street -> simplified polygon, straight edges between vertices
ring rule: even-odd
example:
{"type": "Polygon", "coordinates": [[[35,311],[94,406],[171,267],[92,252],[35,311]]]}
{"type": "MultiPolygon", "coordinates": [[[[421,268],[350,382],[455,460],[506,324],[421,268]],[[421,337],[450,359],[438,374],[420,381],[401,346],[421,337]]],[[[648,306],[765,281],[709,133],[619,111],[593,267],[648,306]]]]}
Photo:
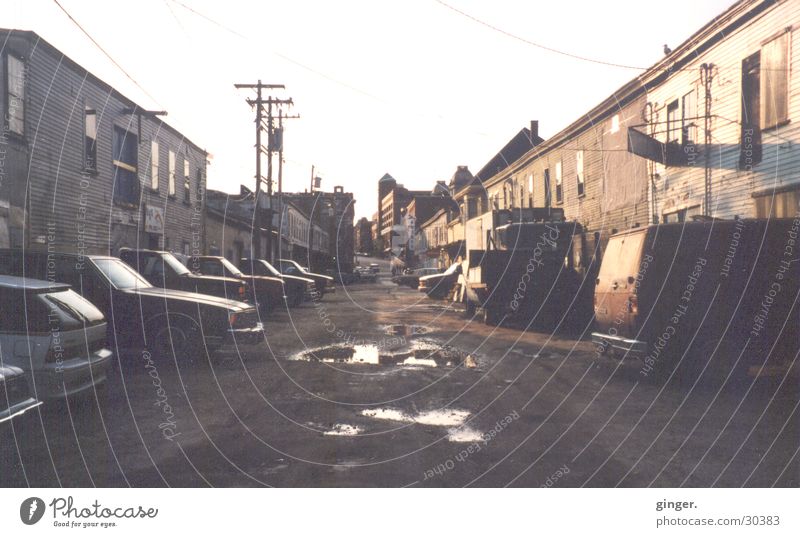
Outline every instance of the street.
{"type": "Polygon", "coordinates": [[[591,327],[571,337],[525,331],[515,327],[490,327],[467,317],[459,307],[390,282],[384,261],[378,282],[341,286],[318,302],[272,313],[265,321],[267,339],[262,344],[224,349],[210,363],[176,364],[150,356],[125,355],[102,392],[64,404],[48,404],[15,423],[13,437],[3,442],[1,486],[66,487],[376,486],[579,487],[739,487],[798,486],[797,381],[769,378],[722,390],[646,379],[639,374],[640,365],[598,356],[588,338],[591,327]]]}

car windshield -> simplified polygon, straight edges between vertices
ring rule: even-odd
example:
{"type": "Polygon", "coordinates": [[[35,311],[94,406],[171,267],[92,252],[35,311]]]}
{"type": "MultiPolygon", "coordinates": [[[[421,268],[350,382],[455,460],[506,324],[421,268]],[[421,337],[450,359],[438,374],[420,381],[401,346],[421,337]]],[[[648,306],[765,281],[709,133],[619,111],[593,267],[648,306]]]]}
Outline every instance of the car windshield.
{"type": "Polygon", "coordinates": [[[274,276],[281,276],[280,272],[268,262],[264,260],[260,260],[261,263],[267,268],[268,272],[274,276]]]}
{"type": "Polygon", "coordinates": [[[190,272],[188,268],[176,258],[173,254],[169,253],[162,254],[165,265],[169,266],[173,271],[179,275],[183,275],[190,272]]]}
{"type": "Polygon", "coordinates": [[[225,258],[221,258],[220,261],[223,266],[224,266],[227,273],[237,278],[245,276],[235,265],[225,258]]]}
{"type": "Polygon", "coordinates": [[[153,286],[137,272],[119,259],[103,258],[105,259],[93,259],[92,262],[115,287],[119,289],[146,288],[153,286]]]}
{"type": "Polygon", "coordinates": [[[47,304],[51,313],[49,317],[52,323],[56,314],[59,318],[60,322],[62,328],[76,325],[76,321],[82,325],[91,325],[101,323],[105,320],[101,311],[88,301],[70,289],[61,291],[44,293],[38,295],[40,299],[47,304]]]}

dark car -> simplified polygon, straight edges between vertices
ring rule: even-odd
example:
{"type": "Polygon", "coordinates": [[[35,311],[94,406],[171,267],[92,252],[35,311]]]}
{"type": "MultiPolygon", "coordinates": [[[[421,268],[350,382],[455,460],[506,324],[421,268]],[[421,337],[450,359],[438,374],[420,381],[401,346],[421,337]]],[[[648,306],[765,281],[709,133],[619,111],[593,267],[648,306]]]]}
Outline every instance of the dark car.
{"type": "Polygon", "coordinates": [[[251,294],[251,300],[263,311],[268,311],[284,303],[284,283],[281,277],[261,275],[246,275],[237,267],[223,256],[199,256],[194,258],[191,267],[196,265],[198,273],[208,276],[217,276],[235,279],[246,283],[251,294]]]}
{"type": "Polygon", "coordinates": [[[321,299],[326,292],[335,292],[334,284],[334,279],[326,275],[310,272],[295,261],[287,259],[278,259],[281,274],[308,278],[314,281],[316,290],[317,298],[321,299]]]}
{"type": "Polygon", "coordinates": [[[292,306],[296,306],[300,304],[305,300],[312,300],[313,298],[315,284],[312,279],[304,277],[282,274],[266,260],[249,258],[241,258],[238,268],[246,275],[253,276],[264,276],[281,278],[284,283],[284,292],[288,305],[292,306]]]}
{"type": "Polygon", "coordinates": [[[194,273],[172,253],[164,251],[122,248],[119,257],[143,276],[154,286],[216,296],[222,298],[246,302],[250,299],[246,283],[240,279],[215,276],[210,276],[194,273]]]}
{"type": "Polygon", "coordinates": [[[425,292],[430,298],[437,299],[444,299],[450,291],[452,291],[458,280],[458,278],[462,271],[461,263],[454,263],[445,271],[441,273],[425,276],[419,278],[418,289],[421,292],[425,292]]]}
{"type": "Polygon", "coordinates": [[[109,256],[38,252],[5,249],[0,251],[0,273],[64,282],[92,303],[104,314],[108,324],[107,339],[110,346],[117,351],[121,348],[145,348],[157,355],[174,355],[180,359],[191,359],[206,349],[209,353],[235,338],[236,342],[253,343],[263,339],[263,329],[254,307],[248,304],[208,295],[155,287],[131,267],[117,258],[109,256]]]}
{"type": "Polygon", "coordinates": [[[800,312],[795,301],[800,289],[800,275],[791,248],[799,231],[797,221],[788,219],[735,219],[663,224],[634,229],[613,235],[608,242],[596,282],[594,302],[595,328],[592,338],[601,353],[614,351],[622,357],[639,359],[642,377],[669,375],[676,371],[679,377],[694,382],[701,376],[716,383],[729,377],[741,379],[747,371],[754,374],[766,368],[780,369],[792,363],[800,347],[797,329],[800,324],[800,312]]]}

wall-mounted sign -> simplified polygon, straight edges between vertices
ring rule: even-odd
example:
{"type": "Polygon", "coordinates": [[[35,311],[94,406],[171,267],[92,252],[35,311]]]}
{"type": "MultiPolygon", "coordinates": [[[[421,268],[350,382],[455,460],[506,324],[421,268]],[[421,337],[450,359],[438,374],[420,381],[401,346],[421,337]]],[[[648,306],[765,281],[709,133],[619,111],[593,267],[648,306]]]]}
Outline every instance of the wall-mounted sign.
{"type": "Polygon", "coordinates": [[[164,210],[163,208],[146,205],[145,208],[145,218],[144,231],[149,233],[164,234],[164,210]]]}

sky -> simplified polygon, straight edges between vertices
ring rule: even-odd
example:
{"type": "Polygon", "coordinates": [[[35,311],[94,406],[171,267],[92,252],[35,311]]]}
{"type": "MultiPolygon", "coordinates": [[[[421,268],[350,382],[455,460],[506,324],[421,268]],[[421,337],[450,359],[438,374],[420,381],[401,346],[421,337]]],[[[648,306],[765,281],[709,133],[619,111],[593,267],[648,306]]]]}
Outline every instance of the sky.
{"type": "Polygon", "coordinates": [[[2,27],[32,30],[71,58],[145,108],[169,111],[166,121],[212,155],[208,173],[208,188],[238,193],[240,184],[255,187],[254,113],[244,100],[255,94],[234,88],[234,83],[278,83],[287,86],[271,95],[296,103],[286,112],[301,117],[287,121],[284,140],[284,191],[302,191],[308,187],[313,164],[326,192],[340,185],[354,194],[356,217],[371,217],[377,207],[377,181],[387,172],[410,189],[432,189],[437,180],[449,180],[458,165],[467,165],[476,173],[516,133],[535,119],[545,140],[565,127],[643,71],[580,60],[534,46],[530,42],[586,58],[644,68],[663,58],[663,44],[674,48],[732,4],[732,0],[673,0],[662,2],[634,0],[580,1],[547,1],[409,0],[401,2],[358,0],[323,1],[159,0],[57,0],[115,62],[111,60],[71,21],[54,0],[2,0],[2,27]]]}

